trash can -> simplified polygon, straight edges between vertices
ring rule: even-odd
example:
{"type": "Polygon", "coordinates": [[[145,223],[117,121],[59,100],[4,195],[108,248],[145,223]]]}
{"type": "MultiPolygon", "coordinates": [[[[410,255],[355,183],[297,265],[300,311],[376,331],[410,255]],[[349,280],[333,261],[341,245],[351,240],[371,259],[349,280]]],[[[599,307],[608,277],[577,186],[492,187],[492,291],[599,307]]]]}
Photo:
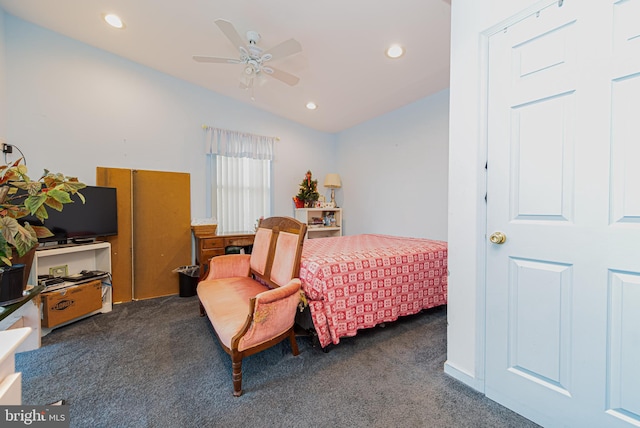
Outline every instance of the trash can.
{"type": "Polygon", "coordinates": [[[196,295],[196,289],[198,284],[199,278],[199,265],[190,265],[186,266],[182,266],[173,270],[179,274],[179,297],[190,297],[196,295]]]}

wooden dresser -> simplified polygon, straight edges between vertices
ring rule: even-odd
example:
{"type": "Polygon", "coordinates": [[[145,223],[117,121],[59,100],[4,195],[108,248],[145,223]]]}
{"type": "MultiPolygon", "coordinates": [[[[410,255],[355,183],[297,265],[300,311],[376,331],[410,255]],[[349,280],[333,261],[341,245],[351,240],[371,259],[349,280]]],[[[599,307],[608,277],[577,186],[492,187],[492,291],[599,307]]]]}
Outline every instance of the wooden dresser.
{"type": "Polygon", "coordinates": [[[224,255],[227,247],[235,246],[240,247],[245,247],[253,244],[255,234],[252,232],[237,232],[214,235],[200,235],[193,232],[196,240],[196,263],[200,265],[201,278],[208,268],[208,263],[211,258],[217,256],[224,255]]]}

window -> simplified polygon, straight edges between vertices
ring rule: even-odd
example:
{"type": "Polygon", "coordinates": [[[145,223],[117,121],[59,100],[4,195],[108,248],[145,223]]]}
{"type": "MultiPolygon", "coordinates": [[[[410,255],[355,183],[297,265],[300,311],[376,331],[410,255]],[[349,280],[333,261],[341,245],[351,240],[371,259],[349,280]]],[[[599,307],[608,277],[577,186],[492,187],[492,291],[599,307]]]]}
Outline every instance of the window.
{"type": "Polygon", "coordinates": [[[240,232],[253,230],[257,220],[262,216],[269,216],[271,212],[271,161],[246,158],[238,158],[223,156],[216,156],[216,217],[218,221],[218,227],[223,232],[240,232]]]}
{"type": "Polygon", "coordinates": [[[273,143],[275,138],[265,137],[206,127],[208,159],[211,179],[208,193],[211,197],[211,211],[217,219],[219,233],[252,231],[260,216],[271,216],[273,143]]]}

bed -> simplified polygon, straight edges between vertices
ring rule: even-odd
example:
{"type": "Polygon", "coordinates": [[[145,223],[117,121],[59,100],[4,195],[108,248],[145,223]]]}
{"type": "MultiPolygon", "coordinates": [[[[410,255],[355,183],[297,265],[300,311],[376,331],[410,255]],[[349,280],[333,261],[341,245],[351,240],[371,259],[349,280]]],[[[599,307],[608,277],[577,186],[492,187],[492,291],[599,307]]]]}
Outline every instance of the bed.
{"type": "Polygon", "coordinates": [[[320,345],[324,348],[330,344],[338,344],[343,336],[355,336],[358,330],[368,328],[447,303],[447,243],[443,241],[372,234],[311,239],[304,242],[300,268],[302,287],[307,299],[312,326],[320,345]]]}

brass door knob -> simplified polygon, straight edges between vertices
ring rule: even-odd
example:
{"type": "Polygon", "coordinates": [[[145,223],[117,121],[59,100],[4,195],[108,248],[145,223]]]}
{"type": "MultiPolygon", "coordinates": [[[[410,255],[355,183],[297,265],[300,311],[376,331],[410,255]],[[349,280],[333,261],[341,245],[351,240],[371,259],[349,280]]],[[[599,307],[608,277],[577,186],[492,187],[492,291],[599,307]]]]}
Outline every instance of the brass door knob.
{"type": "Polygon", "coordinates": [[[504,233],[500,232],[493,232],[495,233],[491,234],[489,239],[491,243],[496,244],[503,244],[506,240],[506,236],[504,233]]]}

